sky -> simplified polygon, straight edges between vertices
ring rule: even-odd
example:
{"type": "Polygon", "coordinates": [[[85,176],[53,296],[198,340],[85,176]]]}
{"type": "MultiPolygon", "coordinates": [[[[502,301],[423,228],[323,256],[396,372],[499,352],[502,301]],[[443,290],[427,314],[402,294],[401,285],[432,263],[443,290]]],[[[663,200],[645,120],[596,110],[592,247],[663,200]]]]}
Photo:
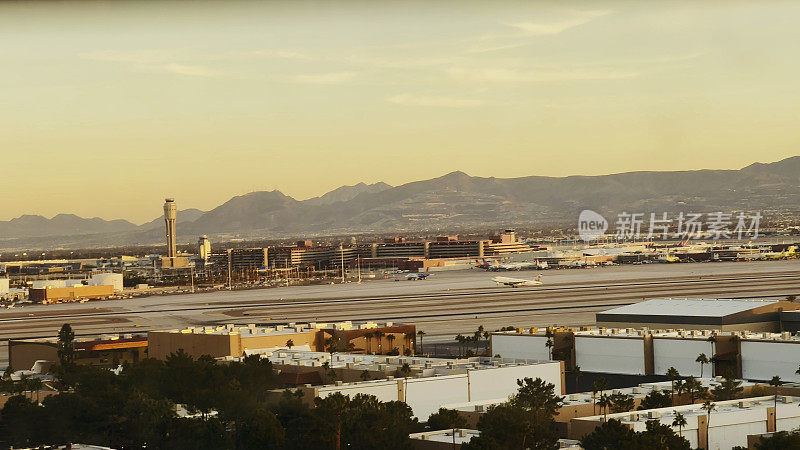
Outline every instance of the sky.
{"type": "Polygon", "coordinates": [[[756,161],[769,162],[800,154],[800,26],[800,3],[787,1],[627,2],[594,0],[589,2],[437,1],[349,2],[281,1],[118,1],[0,2],[0,154],[4,189],[0,199],[0,221],[26,214],[74,213],[85,217],[122,218],[140,223],[160,216],[164,196],[175,197],[180,208],[211,209],[237,194],[276,189],[302,200],[346,184],[384,182],[395,185],[461,170],[471,175],[495,177],[593,175],[639,170],[737,169],[756,161]]]}

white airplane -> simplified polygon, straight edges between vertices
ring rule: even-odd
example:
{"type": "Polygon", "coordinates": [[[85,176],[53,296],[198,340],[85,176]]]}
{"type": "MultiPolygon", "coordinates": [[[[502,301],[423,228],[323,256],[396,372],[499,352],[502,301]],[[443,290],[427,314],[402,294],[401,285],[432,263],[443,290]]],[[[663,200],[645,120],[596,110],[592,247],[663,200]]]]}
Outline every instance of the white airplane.
{"type": "Polygon", "coordinates": [[[540,273],[536,278],[532,280],[528,279],[512,278],[506,277],[496,277],[492,278],[492,281],[500,285],[515,287],[524,286],[538,286],[544,284],[541,280],[542,275],[540,273]]]}

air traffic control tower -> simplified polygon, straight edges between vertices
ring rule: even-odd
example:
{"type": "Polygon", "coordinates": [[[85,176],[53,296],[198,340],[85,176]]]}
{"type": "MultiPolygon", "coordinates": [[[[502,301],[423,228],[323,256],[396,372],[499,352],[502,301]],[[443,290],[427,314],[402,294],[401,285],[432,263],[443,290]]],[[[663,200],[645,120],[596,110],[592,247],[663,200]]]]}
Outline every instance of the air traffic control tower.
{"type": "Polygon", "coordinates": [[[177,257],[176,236],[176,229],[177,209],[174,198],[166,198],[164,205],[164,215],[166,228],[167,248],[167,257],[171,259],[177,257]]]}

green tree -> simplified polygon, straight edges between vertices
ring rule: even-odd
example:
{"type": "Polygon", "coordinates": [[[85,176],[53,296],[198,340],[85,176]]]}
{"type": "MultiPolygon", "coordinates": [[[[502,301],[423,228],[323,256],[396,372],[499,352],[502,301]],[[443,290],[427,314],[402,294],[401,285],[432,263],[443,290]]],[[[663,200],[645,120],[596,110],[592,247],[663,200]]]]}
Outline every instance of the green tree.
{"type": "Polygon", "coordinates": [[[691,450],[690,443],[683,437],[675,433],[673,429],[668,425],[659,423],[657,420],[649,420],[646,424],[646,430],[638,434],[639,440],[639,448],[651,450],[691,450]]]}
{"type": "Polygon", "coordinates": [[[390,333],[386,337],[390,347],[390,351],[394,349],[394,345],[393,344],[396,338],[396,336],[395,335],[390,333]]]}
{"type": "Polygon", "coordinates": [[[772,378],[769,382],[769,384],[775,388],[774,396],[774,407],[776,411],[777,409],[777,400],[779,393],[779,389],[780,387],[783,383],[779,376],[778,377],[777,375],[772,377],[772,378]]]}
{"type": "MultiPolygon", "coordinates": [[[[712,412],[716,409],[716,405],[712,402],[710,400],[706,400],[701,408],[706,411],[707,417],[707,426],[709,430],[711,426],[710,424],[711,416],[712,412]]],[[[706,433],[706,439],[705,448],[709,448],[709,442],[708,433],[706,433]]]]}
{"type": "Polygon", "coordinates": [[[285,346],[289,348],[290,349],[295,345],[292,339],[288,339],[286,342],[285,346]]]}
{"type": "Polygon", "coordinates": [[[777,450],[796,449],[800,448],[800,432],[796,431],[780,431],[767,437],[763,437],[755,443],[754,448],[757,450],[777,450]]]}
{"type": "Polygon", "coordinates": [[[430,415],[427,421],[427,428],[432,431],[439,430],[464,428],[467,426],[467,422],[465,418],[459,414],[456,410],[444,408],[440,408],[437,412],[430,415]]]}
{"type": "Polygon", "coordinates": [[[643,398],[638,409],[641,410],[662,408],[667,407],[671,405],[671,396],[665,392],[657,391],[652,391],[643,398]]]}
{"type": "Polygon", "coordinates": [[[705,353],[700,353],[698,357],[696,358],[696,362],[700,364],[701,366],[701,373],[700,378],[703,378],[704,366],[709,363],[709,360],[705,353]]]}
{"type": "Polygon", "coordinates": [[[714,400],[719,401],[732,400],[738,398],[744,389],[741,387],[742,381],[726,376],[719,385],[715,386],[711,391],[714,400]]]}
{"type": "Polygon", "coordinates": [[[674,391],[675,393],[675,381],[680,375],[678,371],[673,367],[671,367],[667,370],[666,375],[670,380],[671,384],[671,388],[670,393],[672,401],[672,405],[674,406],[675,402],[674,391]]]}
{"type": "Polygon", "coordinates": [[[597,404],[600,408],[602,412],[604,417],[604,422],[605,420],[606,422],[608,409],[611,404],[610,398],[607,394],[603,393],[604,394],[601,394],[597,402],[597,404]]]}
{"type": "Polygon", "coordinates": [[[617,392],[609,396],[610,405],[612,413],[620,413],[630,411],[634,408],[634,404],[635,402],[633,396],[621,392],[617,392]]]}
{"type": "Polygon", "coordinates": [[[695,404],[696,400],[705,398],[709,396],[709,392],[707,387],[703,386],[700,380],[693,377],[688,377],[684,382],[684,389],[689,395],[689,399],[691,404],[695,404]]]}
{"type": "Polygon", "coordinates": [[[682,428],[686,426],[687,425],[687,421],[684,415],[675,411],[675,416],[673,420],[672,425],[674,427],[678,427],[679,431],[679,434],[682,438],[682,428]]]}
{"type": "Polygon", "coordinates": [[[470,443],[462,445],[462,449],[494,449],[511,448],[556,449],[558,438],[554,418],[561,400],[554,392],[555,386],[540,379],[526,378],[518,381],[518,392],[510,398],[507,403],[491,407],[480,418],[477,426],[482,435],[472,439],[470,443]]]}
{"type": "Polygon", "coordinates": [[[374,336],[374,333],[370,332],[368,332],[364,334],[364,335],[367,346],[367,353],[371,353],[371,346],[372,340],[374,336]]]}
{"type": "Polygon", "coordinates": [[[579,379],[582,374],[580,366],[577,365],[576,364],[572,370],[572,374],[574,378],[576,391],[580,390],[579,389],[578,384],[579,386],[579,379]]]}
{"type": "Polygon", "coordinates": [[[424,331],[420,330],[416,332],[419,337],[419,352],[420,354],[424,354],[423,343],[423,338],[426,333],[424,331]]]}
{"type": "Polygon", "coordinates": [[[593,414],[596,414],[595,410],[597,402],[597,394],[605,390],[607,385],[606,379],[602,377],[597,377],[599,378],[594,379],[592,385],[593,412],[593,414]]]}
{"type": "Polygon", "coordinates": [[[586,450],[603,450],[626,449],[636,449],[638,446],[636,433],[629,427],[623,424],[618,420],[612,419],[605,422],[584,437],[581,441],[581,446],[586,450]]]}
{"type": "Polygon", "coordinates": [[[62,366],[62,367],[67,368],[73,364],[74,360],[74,342],[75,336],[74,332],[69,324],[65,322],[62,326],[58,334],[57,355],[62,366]]]}
{"type": "Polygon", "coordinates": [[[382,354],[382,344],[383,338],[385,335],[384,331],[379,330],[374,331],[374,335],[377,341],[378,345],[378,354],[382,354]]]}

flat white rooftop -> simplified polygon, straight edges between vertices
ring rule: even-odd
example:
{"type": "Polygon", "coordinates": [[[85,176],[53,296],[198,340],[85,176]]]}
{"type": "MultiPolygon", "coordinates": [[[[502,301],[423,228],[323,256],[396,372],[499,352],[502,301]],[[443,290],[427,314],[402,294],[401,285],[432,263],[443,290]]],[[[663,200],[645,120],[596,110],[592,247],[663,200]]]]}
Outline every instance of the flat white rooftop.
{"type": "Polygon", "coordinates": [[[683,316],[698,317],[721,317],[746,311],[778,302],[773,299],[721,299],[699,298],[664,298],[649,300],[608,310],[598,314],[598,320],[602,320],[602,316],[608,314],[623,315],[683,316]]]}

